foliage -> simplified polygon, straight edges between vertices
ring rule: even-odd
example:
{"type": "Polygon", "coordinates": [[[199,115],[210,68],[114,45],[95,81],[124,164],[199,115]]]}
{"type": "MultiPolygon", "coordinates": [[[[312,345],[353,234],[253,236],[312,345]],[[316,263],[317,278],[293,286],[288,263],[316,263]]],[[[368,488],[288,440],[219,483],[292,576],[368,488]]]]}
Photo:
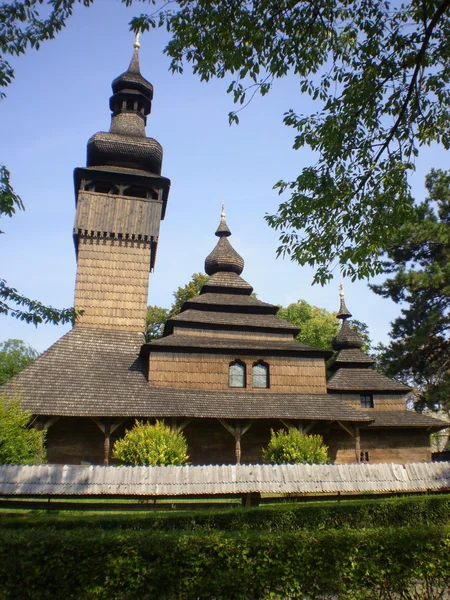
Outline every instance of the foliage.
{"type": "Polygon", "coordinates": [[[304,300],[300,299],[295,303],[292,303],[285,308],[280,307],[277,316],[290,322],[298,326],[301,330],[296,339],[303,344],[309,345],[318,348],[327,349],[331,349],[331,341],[337,334],[339,330],[339,322],[336,318],[336,312],[330,312],[325,309],[314,306],[304,300]]]}
{"type": "Polygon", "coordinates": [[[147,306],[145,330],[145,341],[148,342],[159,338],[163,336],[164,326],[168,318],[169,310],[168,309],[153,305],[154,306],[147,306]]]}
{"type": "Polygon", "coordinates": [[[22,370],[40,354],[31,347],[20,340],[14,339],[9,339],[4,342],[0,342],[0,386],[22,370]]]}
{"type": "Polygon", "coordinates": [[[370,286],[374,292],[402,305],[401,314],[393,323],[390,334],[391,342],[387,347],[382,347],[378,360],[380,365],[388,375],[397,377],[414,388],[417,409],[442,409],[450,413],[450,227],[450,172],[432,170],[425,180],[429,196],[425,201],[413,207],[413,219],[393,232],[384,267],[387,273],[392,274],[383,284],[370,286]]]}
{"type": "MultiPolygon", "coordinates": [[[[277,80],[290,74],[298,79],[300,92],[315,100],[317,110],[311,114],[298,113],[296,107],[287,107],[283,122],[295,131],[294,148],[310,147],[317,155],[317,163],[307,167],[293,181],[280,181],[276,186],[280,192],[288,191],[292,196],[280,204],[277,214],[267,217],[268,223],[280,232],[279,254],[287,253],[293,260],[318,268],[314,280],[323,283],[331,278],[337,261],[343,273],[353,279],[381,273],[379,250],[389,244],[390,232],[412,217],[407,179],[421,146],[436,142],[446,149],[450,148],[450,10],[450,0],[394,3],[384,0],[368,0],[361,2],[326,0],[313,7],[308,1],[264,0],[259,2],[210,0],[163,2],[155,8],[153,0],[149,0],[153,13],[133,18],[131,25],[136,31],[164,25],[172,36],[165,50],[171,60],[171,70],[181,72],[188,62],[201,80],[232,77],[228,91],[241,108],[230,114],[230,122],[238,122],[238,113],[258,92],[265,96],[276,84],[277,80]]],[[[0,3],[0,50],[5,55],[18,55],[52,37],[65,25],[77,0],[50,0],[43,6],[43,0],[18,0],[0,3]]],[[[0,86],[11,83],[14,73],[6,60],[0,61],[0,86]]],[[[89,5],[93,0],[79,0],[79,4],[89,5]]],[[[133,0],[122,0],[129,7],[133,0]]]]}
{"type": "Polygon", "coordinates": [[[318,435],[304,435],[296,429],[292,428],[288,431],[281,429],[277,432],[271,431],[271,437],[267,448],[263,449],[262,456],[264,461],[275,464],[290,463],[298,463],[321,464],[328,462],[329,458],[327,452],[328,448],[324,444],[322,436],[318,435]]]}
{"type": "Polygon", "coordinates": [[[0,398],[0,464],[37,464],[43,462],[45,458],[44,449],[45,432],[30,427],[32,416],[31,412],[22,410],[20,397],[17,395],[12,398],[8,398],[5,393],[0,398]]]}
{"type": "MultiPolygon", "coordinates": [[[[325,309],[314,306],[300,298],[296,303],[292,303],[286,307],[280,307],[277,316],[292,323],[300,328],[300,332],[295,339],[300,343],[327,350],[332,350],[332,339],[338,334],[340,325],[336,317],[337,312],[330,312],[325,309]]],[[[363,351],[368,352],[371,347],[371,342],[367,324],[352,318],[350,325],[356,330],[363,340],[363,351]]]]}
{"type": "MultiPolygon", "coordinates": [[[[14,77],[14,71],[4,56],[17,56],[24,53],[29,47],[39,49],[42,42],[53,38],[65,25],[67,19],[72,15],[74,4],[79,3],[89,7],[93,0],[50,0],[43,7],[43,0],[21,0],[13,2],[0,2],[0,88],[8,87],[14,77]]],[[[59,310],[28,298],[9,285],[5,280],[0,278],[0,314],[9,315],[23,321],[37,325],[41,323],[73,323],[80,313],[72,308],[59,310]]],[[[5,165],[0,164],[0,217],[4,215],[11,217],[19,210],[24,210],[23,202],[12,188],[9,171],[5,165]]],[[[0,91],[0,99],[4,98],[4,93],[0,91]]]]}
{"type": "Polygon", "coordinates": [[[237,113],[259,92],[263,96],[275,87],[277,80],[290,74],[297,78],[300,92],[315,101],[316,111],[311,114],[298,113],[296,107],[287,107],[283,122],[295,131],[294,150],[307,146],[318,156],[315,164],[305,167],[295,180],[277,182],[279,192],[290,191],[291,197],[280,204],[277,214],[267,217],[268,223],[280,232],[279,254],[287,254],[294,260],[317,268],[315,281],[323,283],[331,278],[337,261],[343,273],[352,279],[380,274],[379,248],[388,245],[390,232],[411,217],[408,178],[420,147],[435,142],[450,148],[450,94],[450,0],[395,3],[383,0],[356,2],[326,0],[313,8],[308,1],[265,0],[260,2],[209,0],[178,2],[178,10],[171,12],[163,8],[162,20],[142,16],[132,21],[132,27],[146,29],[164,22],[173,36],[165,51],[172,58],[171,69],[180,73],[188,62],[201,80],[232,77],[228,91],[241,108],[230,115],[230,121],[238,121],[237,113]]]}
{"type": "MultiPolygon", "coordinates": [[[[15,193],[11,185],[10,178],[10,173],[6,167],[0,164],[0,215],[5,215],[11,217],[15,214],[17,209],[23,210],[24,208],[21,198],[15,193]]],[[[4,233],[2,230],[0,233],[4,233]]]]}
{"type": "Polygon", "coordinates": [[[136,598],[170,600],[208,599],[225,600],[316,598],[403,600],[444,598],[449,593],[450,565],[450,526],[435,526],[424,528],[389,528],[281,533],[243,531],[236,534],[221,532],[163,532],[117,529],[108,531],[81,527],[74,530],[30,529],[22,531],[0,529],[0,574],[3,598],[16,598],[19,580],[21,598],[37,600],[59,598],[78,599],[136,598]]]}
{"type": "Polygon", "coordinates": [[[306,503],[301,500],[277,504],[265,504],[258,507],[248,508],[239,507],[202,510],[179,510],[182,505],[177,505],[177,511],[150,511],[137,513],[125,511],[120,514],[111,514],[73,513],[44,515],[40,514],[2,515],[1,523],[2,529],[49,529],[58,530],[77,529],[84,527],[108,530],[115,529],[126,530],[169,531],[224,531],[233,532],[246,531],[284,533],[300,531],[324,531],[332,529],[365,529],[377,527],[401,527],[412,528],[436,525],[450,525],[450,496],[446,494],[434,494],[398,497],[343,500],[311,500],[306,503]]]}
{"type": "Polygon", "coordinates": [[[153,424],[140,422],[136,420],[135,424],[131,430],[127,430],[124,437],[116,441],[113,448],[112,457],[126,464],[133,465],[157,466],[180,465],[185,464],[189,458],[187,454],[187,444],[184,435],[180,432],[172,430],[161,421],[157,421],[153,424]]]}

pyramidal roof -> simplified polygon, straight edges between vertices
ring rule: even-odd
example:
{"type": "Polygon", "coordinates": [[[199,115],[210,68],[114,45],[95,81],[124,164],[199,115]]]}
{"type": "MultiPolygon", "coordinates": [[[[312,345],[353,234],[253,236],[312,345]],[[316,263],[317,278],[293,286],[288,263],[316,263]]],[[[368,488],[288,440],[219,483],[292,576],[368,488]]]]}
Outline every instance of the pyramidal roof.
{"type": "Polygon", "coordinates": [[[231,235],[222,206],[221,220],[215,234],[220,239],[205,261],[205,270],[209,277],[198,296],[187,301],[183,305],[180,313],[167,321],[163,338],[152,342],[147,346],[149,351],[171,347],[177,350],[203,348],[207,351],[221,351],[225,350],[287,353],[291,354],[306,353],[325,358],[330,357],[330,352],[300,344],[295,339],[300,330],[297,326],[276,316],[279,307],[259,300],[252,293],[253,287],[241,277],[244,267],[244,261],[228,240],[231,235]]]}
{"type": "Polygon", "coordinates": [[[359,391],[398,392],[407,393],[411,388],[397,381],[391,379],[371,368],[374,362],[372,358],[362,350],[363,341],[360,335],[347,321],[352,315],[346,306],[344,296],[343,283],[340,287],[340,307],[337,317],[342,323],[339,333],[333,340],[332,344],[334,349],[338,351],[337,354],[327,367],[334,373],[328,380],[327,387],[330,392],[359,391]]]}

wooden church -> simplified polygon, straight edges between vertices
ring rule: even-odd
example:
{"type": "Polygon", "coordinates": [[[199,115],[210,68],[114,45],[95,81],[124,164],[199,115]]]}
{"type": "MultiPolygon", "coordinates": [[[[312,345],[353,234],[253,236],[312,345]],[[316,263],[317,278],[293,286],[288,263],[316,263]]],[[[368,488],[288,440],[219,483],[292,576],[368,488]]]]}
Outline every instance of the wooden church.
{"type": "Polygon", "coordinates": [[[230,232],[223,213],[216,234],[218,241],[204,263],[209,278],[198,296],[184,303],[181,313],[168,321],[162,339],[146,344],[143,337],[150,272],[155,263],[160,224],[165,212],[171,182],[161,174],[163,152],[159,143],[145,134],[146,119],[151,110],[153,87],[141,74],[139,66],[139,45],[137,41],[129,69],[112,82],[110,132],[95,133],[87,143],[87,167],[75,169],[76,214],[73,234],[77,258],[75,308],[84,312],[73,328],[6,386],[9,393],[21,393],[23,406],[35,415],[34,426],[47,429],[47,454],[49,463],[88,464],[109,464],[112,444],[139,419],[161,419],[186,435],[191,464],[261,463],[261,449],[268,444],[271,429],[295,427],[306,433],[322,434],[333,463],[430,461],[430,433],[448,425],[442,421],[406,410],[407,387],[373,370],[372,361],[361,349],[361,340],[348,323],[350,315],[342,296],[338,317],[343,324],[332,344],[337,353],[329,368],[333,375],[326,379],[326,363],[333,353],[297,343],[298,328],[277,317],[277,307],[250,296],[254,288],[241,277],[245,262],[229,242],[230,232]]]}

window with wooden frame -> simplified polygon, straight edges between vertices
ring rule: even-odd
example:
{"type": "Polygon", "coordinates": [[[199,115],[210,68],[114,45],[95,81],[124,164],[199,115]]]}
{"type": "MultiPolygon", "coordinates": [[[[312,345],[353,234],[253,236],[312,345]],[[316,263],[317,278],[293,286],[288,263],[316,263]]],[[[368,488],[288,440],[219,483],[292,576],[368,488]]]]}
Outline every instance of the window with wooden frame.
{"type": "Polygon", "coordinates": [[[252,367],[252,388],[269,388],[270,381],[269,380],[269,365],[263,361],[259,361],[254,363],[252,367]]]}
{"type": "Polygon", "coordinates": [[[374,408],[374,404],[373,395],[368,393],[364,393],[360,395],[360,402],[361,408],[374,408]]]}
{"type": "Polygon", "coordinates": [[[229,368],[229,387],[235,387],[242,388],[246,387],[246,365],[242,362],[237,360],[230,363],[229,368]]]}

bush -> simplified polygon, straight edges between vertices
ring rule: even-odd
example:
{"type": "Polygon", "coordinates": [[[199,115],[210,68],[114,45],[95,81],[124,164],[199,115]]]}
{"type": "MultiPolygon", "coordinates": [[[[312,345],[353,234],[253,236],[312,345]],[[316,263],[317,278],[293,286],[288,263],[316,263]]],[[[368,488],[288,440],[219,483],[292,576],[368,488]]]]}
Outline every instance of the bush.
{"type": "Polygon", "coordinates": [[[303,531],[319,531],[343,529],[365,529],[388,526],[409,528],[433,526],[450,526],[450,494],[365,499],[308,501],[244,508],[239,507],[202,510],[179,510],[183,505],[177,503],[177,510],[171,511],[164,510],[164,506],[158,505],[161,510],[149,511],[136,513],[124,512],[117,514],[57,514],[1,514],[1,529],[42,529],[63,530],[76,529],[81,527],[99,530],[128,529],[172,532],[177,531],[191,532],[210,531],[292,533],[303,531]]]}
{"type": "Polygon", "coordinates": [[[328,462],[328,449],[320,435],[304,435],[294,428],[287,431],[282,429],[277,432],[271,431],[271,438],[267,448],[263,449],[262,456],[264,461],[275,464],[288,463],[299,463],[322,464],[328,462]]]}
{"type": "Polygon", "coordinates": [[[45,432],[30,428],[30,423],[32,416],[31,412],[22,410],[20,397],[16,395],[10,399],[4,393],[0,398],[0,464],[36,464],[44,462],[45,458],[44,444],[45,436],[45,432]]]}
{"type": "Polygon", "coordinates": [[[286,533],[250,532],[229,533],[221,532],[164,532],[127,530],[95,531],[81,527],[70,531],[38,530],[14,531],[0,529],[0,598],[28,600],[80,599],[151,600],[285,600],[289,599],[400,600],[448,598],[450,575],[450,529],[447,525],[423,528],[379,528],[371,530],[350,530],[286,533]]]}
{"type": "Polygon", "coordinates": [[[186,463],[188,459],[187,450],[187,443],[183,434],[172,430],[162,422],[158,421],[154,424],[144,423],[136,421],[134,426],[131,430],[127,430],[125,436],[121,439],[116,441],[113,448],[113,457],[128,465],[157,466],[182,465],[186,463]]]}

